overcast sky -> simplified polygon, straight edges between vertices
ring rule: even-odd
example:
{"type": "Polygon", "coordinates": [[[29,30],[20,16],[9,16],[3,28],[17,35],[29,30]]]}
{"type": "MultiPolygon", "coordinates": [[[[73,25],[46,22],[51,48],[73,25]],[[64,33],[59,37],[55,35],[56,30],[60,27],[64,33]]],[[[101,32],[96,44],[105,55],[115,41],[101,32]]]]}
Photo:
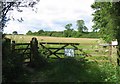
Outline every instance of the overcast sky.
{"type": "Polygon", "coordinates": [[[7,23],[7,27],[5,28],[4,29],[4,33],[13,33],[11,32],[16,31],[21,34],[25,34],[28,30],[35,31],[37,31],[41,29],[48,31],[61,31],[65,29],[65,25],[71,23],[73,24],[72,28],[74,29],[78,28],[76,26],[76,21],[81,19],[85,21],[85,24],[88,28],[90,32],[91,29],[93,24],[92,21],[92,15],[93,11],[90,5],[94,3],[94,0],[40,0],[40,2],[36,5],[37,11],[37,13],[32,11],[30,8],[24,8],[22,13],[20,13],[15,10],[8,13],[8,18],[10,15],[11,19],[12,19],[12,15],[15,19],[15,21],[11,20],[7,23]],[[17,19],[20,19],[22,17],[24,21],[20,23],[20,22],[17,21],[17,19]]]}

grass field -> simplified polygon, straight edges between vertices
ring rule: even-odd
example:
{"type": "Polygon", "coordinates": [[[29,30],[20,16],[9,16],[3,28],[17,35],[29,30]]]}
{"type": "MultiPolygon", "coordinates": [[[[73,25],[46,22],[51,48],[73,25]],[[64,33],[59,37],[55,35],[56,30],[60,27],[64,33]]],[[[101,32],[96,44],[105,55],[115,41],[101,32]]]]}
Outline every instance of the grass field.
{"type": "MultiPolygon", "coordinates": [[[[104,41],[100,39],[85,38],[70,38],[60,37],[56,37],[42,36],[38,36],[24,35],[6,35],[6,37],[11,39],[12,40],[16,41],[16,43],[27,43],[25,42],[29,43],[33,37],[36,37],[39,43],[40,42],[50,42],[65,43],[79,43],[81,44],[77,47],[83,49],[86,53],[93,54],[94,56],[97,55],[95,56],[109,55],[109,52],[106,53],[105,51],[109,50],[109,47],[105,48],[104,48],[101,46],[98,45],[104,43],[104,41]],[[99,50],[99,52],[95,52],[95,50],[99,50]]],[[[47,47],[55,47],[58,45],[50,45],[47,47]]],[[[114,51],[116,51],[115,47],[113,50],[114,51]]],[[[116,54],[117,53],[113,54],[116,55],[116,54]]],[[[59,45],[58,46],[59,48],[59,45]]]]}
{"type": "MultiPolygon", "coordinates": [[[[38,36],[34,36],[18,35],[7,35],[6,37],[10,38],[10,39],[14,40],[18,43],[21,43],[30,42],[30,40],[34,37],[36,37],[37,38],[39,42],[53,42],[74,43],[80,43],[80,46],[77,47],[84,49],[83,50],[89,54],[93,54],[92,55],[91,57],[80,58],[82,57],[77,57],[72,59],[68,59],[66,58],[60,61],[58,60],[53,60],[51,59],[47,60],[51,63],[48,66],[43,68],[43,69],[35,71],[32,72],[34,73],[28,74],[25,73],[25,74],[21,81],[39,82],[109,82],[112,84],[116,84],[114,83],[118,81],[117,76],[116,66],[111,63],[108,56],[109,54],[109,52],[105,53],[104,51],[107,49],[103,49],[104,48],[98,46],[99,43],[104,42],[98,39],[84,38],[72,38],[54,37],[38,36]],[[95,52],[96,48],[97,49],[101,50],[99,52],[95,52]]],[[[51,47],[53,47],[52,44],[51,47]]],[[[117,53],[113,54],[116,55],[116,54],[117,53]]],[[[108,49],[110,48],[106,48],[108,49]]]]}
{"type": "MultiPolygon", "coordinates": [[[[24,35],[7,35],[6,37],[11,39],[12,40],[16,41],[16,43],[27,43],[25,42],[29,43],[33,37],[36,37],[38,40],[38,42],[50,42],[65,43],[80,43],[79,47],[78,45],[77,47],[81,49],[83,49],[83,51],[93,56],[107,56],[108,57],[109,56],[109,52],[106,52],[104,51],[109,50],[109,47],[105,48],[103,48],[100,46],[98,45],[105,42],[100,39],[85,38],[70,38],[60,37],[56,37],[42,36],[38,36],[24,35]],[[96,50],[99,50],[99,52],[96,52],[96,50]]],[[[49,45],[46,47],[62,47],[59,45],[49,45]]],[[[62,52],[64,52],[64,50],[59,51],[62,52]]],[[[77,55],[79,52],[76,51],[77,55]]],[[[116,54],[115,52],[114,56],[114,58],[116,54]]],[[[41,47],[40,44],[39,47],[41,47]]]]}
{"type": "Polygon", "coordinates": [[[71,43],[75,43],[88,44],[98,44],[99,39],[85,38],[71,38],[59,37],[55,37],[41,36],[36,36],[22,35],[7,35],[6,37],[16,41],[17,42],[22,42],[20,43],[26,42],[30,42],[30,40],[34,37],[36,37],[37,38],[39,42],[61,42],[66,43],[64,42],[71,43]]]}
{"type": "MultiPolygon", "coordinates": [[[[103,54],[105,50],[105,49],[99,47],[101,46],[98,46],[100,42],[103,42],[99,39],[85,38],[72,38],[58,37],[54,37],[42,36],[38,36],[24,35],[7,35],[6,37],[11,39],[12,40],[16,41],[16,43],[24,43],[28,42],[29,43],[33,37],[36,37],[39,43],[40,42],[49,42],[64,43],[80,43],[79,47],[78,45],[77,47],[84,50],[86,52],[92,54],[90,53],[94,53],[94,55],[100,55],[102,53],[103,54]],[[98,49],[98,47],[100,52],[98,53],[95,52],[96,49],[98,49]]],[[[47,47],[62,47],[59,45],[47,45],[47,47]]],[[[40,44],[39,47],[41,47],[40,44]]]]}

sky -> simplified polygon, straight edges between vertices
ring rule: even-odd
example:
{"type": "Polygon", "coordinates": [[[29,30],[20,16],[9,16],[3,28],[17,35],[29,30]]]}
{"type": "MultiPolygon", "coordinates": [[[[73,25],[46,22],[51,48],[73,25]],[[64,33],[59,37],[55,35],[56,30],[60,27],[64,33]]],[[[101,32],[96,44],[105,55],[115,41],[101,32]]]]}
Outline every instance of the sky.
{"type": "Polygon", "coordinates": [[[4,33],[9,33],[9,34],[13,32],[13,31],[17,31],[20,34],[24,34],[28,32],[30,30],[34,32],[39,30],[42,29],[45,31],[61,31],[65,30],[65,25],[71,23],[73,24],[72,28],[76,30],[77,29],[76,22],[78,20],[84,20],[85,22],[85,24],[89,30],[90,32],[93,24],[92,19],[93,18],[92,14],[94,11],[91,7],[91,6],[94,2],[94,0],[40,0],[40,1],[35,7],[35,11],[31,11],[33,10],[30,8],[22,8],[23,12],[17,12],[17,10],[11,11],[8,12],[7,17],[9,17],[12,19],[8,22],[7,23],[7,27],[4,28],[4,33]],[[20,19],[22,17],[24,21],[20,22],[16,19],[20,19]],[[15,19],[14,21],[12,18],[13,16],[15,19]]]}

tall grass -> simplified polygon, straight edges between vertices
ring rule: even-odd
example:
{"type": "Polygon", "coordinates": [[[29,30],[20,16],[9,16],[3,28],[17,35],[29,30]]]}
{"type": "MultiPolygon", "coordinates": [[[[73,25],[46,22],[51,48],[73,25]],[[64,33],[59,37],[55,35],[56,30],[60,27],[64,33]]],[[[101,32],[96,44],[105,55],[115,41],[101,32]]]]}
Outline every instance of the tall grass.
{"type": "Polygon", "coordinates": [[[34,74],[29,77],[29,81],[36,82],[108,82],[112,84],[113,84],[117,83],[116,66],[111,65],[113,64],[108,63],[104,62],[106,63],[102,63],[90,62],[90,61],[83,58],[64,58],[66,59],[58,60],[53,60],[51,64],[47,67],[40,71],[38,71],[34,74]]]}

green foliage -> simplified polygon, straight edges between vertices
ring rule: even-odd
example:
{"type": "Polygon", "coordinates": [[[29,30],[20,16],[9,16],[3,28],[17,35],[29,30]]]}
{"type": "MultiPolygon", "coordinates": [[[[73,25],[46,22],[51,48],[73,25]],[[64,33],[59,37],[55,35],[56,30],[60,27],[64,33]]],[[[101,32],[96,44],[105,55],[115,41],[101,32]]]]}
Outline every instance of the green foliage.
{"type": "Polygon", "coordinates": [[[73,31],[73,29],[66,29],[68,30],[64,30],[64,36],[67,37],[72,37],[73,31]]]}
{"type": "Polygon", "coordinates": [[[67,37],[72,37],[73,29],[71,29],[72,25],[71,22],[69,25],[68,23],[65,27],[66,30],[64,30],[64,36],[67,37]]]}
{"type": "Polygon", "coordinates": [[[36,32],[33,32],[29,30],[26,34],[29,35],[45,36],[59,37],[73,37],[77,38],[84,37],[85,35],[85,39],[87,36],[87,38],[91,37],[89,38],[97,38],[98,36],[97,37],[95,33],[94,37],[91,33],[91,35],[87,34],[88,30],[88,29],[85,25],[84,21],[82,20],[77,20],[78,31],[77,29],[77,31],[72,28],[72,24],[70,23],[65,25],[65,30],[61,31],[48,31],[40,30],[36,32]]]}
{"type": "Polygon", "coordinates": [[[75,37],[78,38],[82,36],[82,33],[80,32],[76,32],[76,33],[75,37]]]}
{"type": "Polygon", "coordinates": [[[27,35],[31,35],[32,33],[33,32],[29,30],[26,34],[27,35]]]}
{"type": "Polygon", "coordinates": [[[84,38],[100,38],[100,36],[98,32],[84,32],[81,37],[84,38]]]}
{"type": "Polygon", "coordinates": [[[69,30],[59,31],[45,31],[41,33],[35,32],[31,32],[29,31],[25,34],[29,35],[33,35],[42,36],[46,36],[59,37],[69,37],[82,38],[80,37],[85,38],[99,38],[101,34],[98,32],[81,32],[83,33],[73,30],[75,29],[67,29],[69,30]]]}
{"type": "MultiPolygon", "coordinates": [[[[95,11],[93,15],[94,16],[93,21],[95,24],[93,27],[95,32],[95,30],[99,30],[100,36],[107,42],[111,42],[113,40],[117,39],[118,43],[118,50],[116,51],[120,51],[120,31],[119,33],[120,29],[120,2],[113,2],[115,3],[109,2],[96,2],[91,6],[95,11]]],[[[118,52],[118,57],[120,57],[120,55],[118,52]]]]}
{"type": "Polygon", "coordinates": [[[19,33],[17,31],[13,31],[13,34],[16,35],[19,33]]]}
{"type": "Polygon", "coordinates": [[[104,2],[95,2],[91,7],[96,11],[93,13],[94,19],[93,17],[93,22],[95,23],[93,27],[95,32],[97,30],[98,30],[100,34],[101,37],[108,42],[109,42],[115,39],[117,34],[117,32],[119,28],[118,29],[116,28],[120,25],[116,24],[119,23],[119,19],[118,21],[119,15],[118,16],[116,15],[120,13],[116,12],[119,11],[119,6],[115,5],[119,3],[104,2]]]}
{"type": "Polygon", "coordinates": [[[71,22],[69,25],[68,23],[65,27],[66,31],[67,30],[71,29],[72,25],[71,22]]]}
{"type": "Polygon", "coordinates": [[[63,31],[57,31],[59,32],[55,31],[51,31],[51,32],[50,36],[57,37],[64,37],[63,31]]]}
{"type": "Polygon", "coordinates": [[[44,30],[39,30],[38,33],[40,34],[44,33],[44,30]]]}
{"type": "Polygon", "coordinates": [[[78,32],[81,32],[79,33],[87,31],[85,32],[89,31],[88,30],[86,26],[85,25],[84,21],[82,20],[77,20],[78,32]]]}

